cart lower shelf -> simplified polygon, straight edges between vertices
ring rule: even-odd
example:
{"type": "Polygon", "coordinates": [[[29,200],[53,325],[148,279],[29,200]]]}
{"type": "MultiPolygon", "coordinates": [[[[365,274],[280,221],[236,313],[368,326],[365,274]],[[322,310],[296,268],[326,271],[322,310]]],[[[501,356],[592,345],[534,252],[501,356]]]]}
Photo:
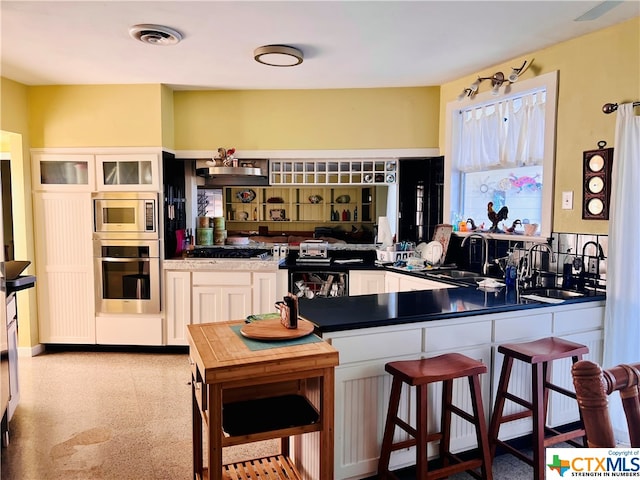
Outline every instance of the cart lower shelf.
{"type": "Polygon", "coordinates": [[[281,455],[275,455],[231,464],[223,465],[222,480],[247,480],[288,479],[295,480],[302,479],[296,468],[288,457],[281,455]]]}

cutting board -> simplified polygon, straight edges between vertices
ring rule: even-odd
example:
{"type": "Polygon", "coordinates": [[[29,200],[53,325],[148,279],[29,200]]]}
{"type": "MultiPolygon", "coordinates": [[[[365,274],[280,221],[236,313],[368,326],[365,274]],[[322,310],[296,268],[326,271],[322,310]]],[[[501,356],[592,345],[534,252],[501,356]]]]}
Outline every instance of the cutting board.
{"type": "Polygon", "coordinates": [[[311,322],[298,318],[298,328],[294,329],[288,329],[283,326],[279,318],[273,319],[261,320],[249,323],[243,326],[240,331],[242,335],[248,338],[259,340],[283,340],[299,338],[313,333],[315,327],[311,322]]]}

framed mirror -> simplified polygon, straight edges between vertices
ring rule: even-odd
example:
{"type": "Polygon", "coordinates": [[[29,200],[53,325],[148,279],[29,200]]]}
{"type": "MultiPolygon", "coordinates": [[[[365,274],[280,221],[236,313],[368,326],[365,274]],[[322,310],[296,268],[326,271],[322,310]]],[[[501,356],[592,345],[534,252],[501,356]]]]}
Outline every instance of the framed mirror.
{"type": "Polygon", "coordinates": [[[607,142],[599,141],[597,150],[591,150],[583,152],[583,202],[582,219],[608,220],[609,215],[609,205],[611,185],[611,171],[613,156],[613,148],[605,148],[607,142]]]}

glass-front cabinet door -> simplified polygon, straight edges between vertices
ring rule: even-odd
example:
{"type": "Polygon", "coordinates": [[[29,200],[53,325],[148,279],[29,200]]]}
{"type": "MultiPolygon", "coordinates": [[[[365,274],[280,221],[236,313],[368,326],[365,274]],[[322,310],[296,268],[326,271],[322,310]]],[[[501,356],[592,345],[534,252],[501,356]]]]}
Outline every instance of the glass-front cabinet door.
{"type": "Polygon", "coordinates": [[[32,174],[34,191],[92,191],[95,185],[94,178],[94,156],[83,154],[58,154],[32,153],[33,176],[32,174]]]}
{"type": "Polygon", "coordinates": [[[97,175],[97,184],[98,190],[106,191],[109,190],[145,190],[154,191],[159,188],[158,173],[158,166],[159,162],[157,154],[110,154],[106,155],[96,155],[97,175]]]}

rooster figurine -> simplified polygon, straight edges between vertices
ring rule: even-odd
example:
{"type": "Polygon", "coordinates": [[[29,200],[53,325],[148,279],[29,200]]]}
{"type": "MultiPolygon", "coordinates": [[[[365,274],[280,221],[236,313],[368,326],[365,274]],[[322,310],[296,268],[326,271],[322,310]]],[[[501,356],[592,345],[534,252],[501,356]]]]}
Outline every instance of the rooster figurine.
{"type": "Polygon", "coordinates": [[[508,228],[506,228],[506,231],[509,233],[514,233],[517,225],[522,225],[522,223],[520,219],[516,219],[512,224],[512,226],[508,228]]]}
{"type": "Polygon", "coordinates": [[[499,222],[508,219],[508,210],[507,206],[504,206],[496,213],[493,208],[493,202],[489,202],[487,207],[487,211],[488,217],[492,224],[489,231],[495,233],[500,232],[498,225],[499,222]]]}

